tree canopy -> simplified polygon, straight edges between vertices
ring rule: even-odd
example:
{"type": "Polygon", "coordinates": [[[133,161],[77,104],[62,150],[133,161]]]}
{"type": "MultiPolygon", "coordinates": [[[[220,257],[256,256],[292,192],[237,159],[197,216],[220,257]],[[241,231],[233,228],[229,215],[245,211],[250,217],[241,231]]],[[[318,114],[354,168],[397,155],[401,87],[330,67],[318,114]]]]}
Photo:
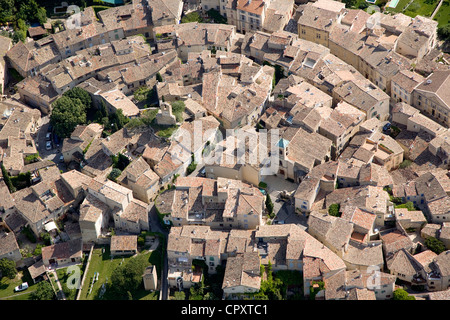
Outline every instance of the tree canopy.
{"type": "Polygon", "coordinates": [[[61,138],[65,138],[69,137],[77,125],[84,124],[86,123],[86,107],[79,98],[73,99],[64,95],[54,102],[53,107],[52,113],[50,117],[50,123],[53,125],[55,133],[61,138]]]}
{"type": "Polygon", "coordinates": [[[445,40],[450,40],[450,24],[447,24],[443,26],[438,28],[437,32],[440,39],[445,40]]]}
{"type": "Polygon", "coordinates": [[[136,290],[142,282],[142,277],[144,270],[146,266],[144,260],[137,257],[131,259],[125,264],[123,264],[114,270],[111,277],[111,286],[116,292],[121,293],[132,292],[136,290]]]}
{"type": "Polygon", "coordinates": [[[55,298],[55,294],[51,285],[48,281],[40,281],[36,286],[36,290],[31,293],[30,298],[32,300],[54,300],[55,298]]]}
{"type": "Polygon", "coordinates": [[[73,88],[65,92],[63,95],[73,100],[75,99],[79,99],[84,106],[85,106],[86,110],[92,106],[92,99],[89,93],[83,89],[76,87],[73,88]]]}
{"type": "Polygon", "coordinates": [[[36,0],[0,0],[0,23],[12,22],[16,22],[20,19],[24,21],[33,22],[39,22],[41,25],[47,21],[47,14],[46,9],[38,4],[36,0]]]}
{"type": "Polygon", "coordinates": [[[329,215],[336,216],[340,216],[339,212],[340,210],[340,204],[334,203],[335,204],[331,204],[328,210],[329,215]]]}
{"type": "Polygon", "coordinates": [[[446,248],[443,242],[438,239],[434,237],[430,237],[425,240],[425,244],[427,247],[429,249],[437,254],[439,254],[445,251],[446,249],[446,248]]]}
{"type": "Polygon", "coordinates": [[[6,258],[4,258],[0,260],[0,270],[3,276],[10,278],[10,279],[14,279],[17,273],[17,271],[15,267],[15,262],[6,258]]]}
{"type": "Polygon", "coordinates": [[[394,291],[393,295],[393,299],[396,300],[416,300],[414,296],[410,296],[404,289],[398,289],[394,291]]]}

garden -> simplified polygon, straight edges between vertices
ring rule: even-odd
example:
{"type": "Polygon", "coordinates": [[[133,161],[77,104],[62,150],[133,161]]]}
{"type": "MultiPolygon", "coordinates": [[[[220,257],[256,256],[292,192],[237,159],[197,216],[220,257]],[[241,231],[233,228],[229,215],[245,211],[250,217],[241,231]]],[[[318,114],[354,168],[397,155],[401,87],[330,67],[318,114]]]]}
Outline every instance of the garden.
{"type": "MultiPolygon", "coordinates": [[[[112,257],[110,254],[109,246],[103,246],[94,248],[89,266],[79,299],[82,300],[122,300],[126,299],[139,300],[157,300],[159,295],[158,291],[152,292],[146,291],[143,286],[142,277],[143,272],[147,266],[152,265],[156,267],[158,278],[160,278],[164,244],[160,242],[158,248],[153,251],[149,251],[144,248],[135,256],[120,256],[112,257]]],[[[144,236],[157,234],[147,232],[142,234],[144,236]]]]}

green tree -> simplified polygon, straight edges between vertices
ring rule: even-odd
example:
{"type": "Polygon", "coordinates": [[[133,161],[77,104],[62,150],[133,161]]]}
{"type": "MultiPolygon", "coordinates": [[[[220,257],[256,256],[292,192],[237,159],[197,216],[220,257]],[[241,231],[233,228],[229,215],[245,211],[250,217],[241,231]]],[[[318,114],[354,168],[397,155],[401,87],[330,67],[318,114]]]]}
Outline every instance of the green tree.
{"type": "Polygon", "coordinates": [[[45,7],[39,7],[37,11],[35,16],[38,22],[43,25],[43,24],[47,22],[47,13],[45,7]]]}
{"type": "Polygon", "coordinates": [[[265,201],[265,205],[268,212],[269,217],[272,218],[273,218],[274,209],[274,205],[269,194],[267,194],[265,201]]]}
{"type": "Polygon", "coordinates": [[[112,181],[116,182],[117,178],[122,174],[122,171],[121,170],[117,168],[113,168],[109,175],[108,174],[108,179],[112,180],[112,181]]]}
{"type": "Polygon", "coordinates": [[[446,248],[443,242],[440,240],[434,237],[430,237],[425,240],[425,244],[427,248],[439,255],[441,253],[445,251],[446,249],[446,248]]]}
{"type": "Polygon", "coordinates": [[[41,244],[37,244],[37,245],[34,251],[33,252],[33,256],[37,256],[42,254],[42,248],[45,247],[45,246],[41,244]]]}
{"type": "Polygon", "coordinates": [[[189,175],[193,172],[194,172],[197,166],[197,163],[195,162],[195,158],[193,153],[191,156],[191,162],[187,168],[187,175],[189,175]]]}
{"type": "Polygon", "coordinates": [[[46,246],[52,245],[51,244],[51,237],[49,233],[47,232],[41,232],[39,235],[42,240],[46,246]]]}
{"type": "Polygon", "coordinates": [[[145,267],[144,260],[137,257],[131,259],[125,264],[123,264],[114,270],[111,276],[111,288],[117,292],[121,294],[125,293],[129,291],[132,292],[136,290],[142,282],[142,275],[144,271],[145,267]]]}
{"type": "Polygon", "coordinates": [[[437,31],[437,32],[440,39],[442,40],[446,40],[446,41],[450,40],[450,24],[447,24],[437,28],[439,29],[437,31]]]}
{"type": "Polygon", "coordinates": [[[41,24],[45,23],[47,19],[46,18],[46,13],[45,8],[39,6],[35,0],[16,0],[15,3],[17,9],[16,17],[25,21],[35,22],[39,22],[41,24]]]}
{"type": "Polygon", "coordinates": [[[1,165],[1,169],[4,181],[8,188],[11,194],[12,193],[16,191],[16,189],[13,184],[9,175],[9,173],[8,173],[2,163],[1,165]]]}
{"type": "Polygon", "coordinates": [[[14,279],[17,274],[17,271],[15,267],[15,262],[6,258],[4,258],[0,260],[0,270],[3,276],[7,277],[10,279],[14,279]]]}
{"type": "Polygon", "coordinates": [[[4,23],[9,22],[13,20],[13,14],[15,6],[14,4],[14,0],[0,0],[0,23],[4,23]]]}
{"type": "Polygon", "coordinates": [[[393,299],[396,300],[416,300],[414,296],[410,296],[404,289],[396,289],[393,294],[393,299]]]}
{"type": "Polygon", "coordinates": [[[86,109],[80,99],[72,99],[66,96],[62,96],[53,103],[53,108],[52,113],[50,117],[50,123],[53,125],[55,133],[61,138],[65,138],[69,137],[77,125],[86,124],[86,109]]]}
{"type": "Polygon", "coordinates": [[[340,204],[336,203],[332,204],[331,204],[328,210],[329,215],[335,216],[339,217],[340,215],[339,210],[340,212],[340,204]]]}
{"type": "Polygon", "coordinates": [[[195,12],[191,12],[182,17],[181,22],[181,23],[198,22],[203,22],[203,20],[200,15],[199,13],[194,11],[195,12]]]}
{"type": "Polygon", "coordinates": [[[36,290],[31,293],[30,298],[32,300],[54,300],[56,296],[51,285],[48,281],[40,281],[36,286],[36,290]]]}
{"type": "Polygon", "coordinates": [[[84,105],[85,109],[86,110],[90,108],[92,104],[92,99],[89,93],[85,90],[81,88],[75,87],[65,92],[63,96],[69,97],[71,100],[79,99],[82,104],[84,105]]]}
{"type": "Polygon", "coordinates": [[[110,114],[109,117],[109,123],[111,126],[111,130],[113,133],[121,129],[128,123],[129,119],[123,115],[123,113],[122,109],[119,109],[115,112],[110,114]]]}

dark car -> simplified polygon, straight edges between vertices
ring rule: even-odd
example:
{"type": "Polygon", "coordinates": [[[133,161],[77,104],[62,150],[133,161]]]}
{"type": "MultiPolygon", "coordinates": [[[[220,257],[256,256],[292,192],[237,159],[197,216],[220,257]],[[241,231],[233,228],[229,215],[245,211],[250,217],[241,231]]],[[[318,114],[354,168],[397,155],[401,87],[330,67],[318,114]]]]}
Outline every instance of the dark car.
{"type": "Polygon", "coordinates": [[[53,127],[52,127],[51,123],[48,127],[47,132],[52,132],[53,127]]]}
{"type": "Polygon", "coordinates": [[[391,125],[392,124],[388,122],[388,123],[385,124],[383,128],[383,131],[388,131],[390,129],[391,125]]]}

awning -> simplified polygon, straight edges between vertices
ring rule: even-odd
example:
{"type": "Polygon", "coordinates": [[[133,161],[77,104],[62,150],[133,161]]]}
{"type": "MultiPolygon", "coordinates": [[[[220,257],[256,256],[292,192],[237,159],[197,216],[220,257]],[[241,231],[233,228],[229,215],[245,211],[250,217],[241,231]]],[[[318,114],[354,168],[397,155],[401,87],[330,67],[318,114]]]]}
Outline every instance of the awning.
{"type": "Polygon", "coordinates": [[[54,230],[56,229],[57,231],[57,227],[54,221],[52,221],[48,222],[48,223],[44,225],[44,229],[48,232],[52,231],[50,230],[54,230]]]}

